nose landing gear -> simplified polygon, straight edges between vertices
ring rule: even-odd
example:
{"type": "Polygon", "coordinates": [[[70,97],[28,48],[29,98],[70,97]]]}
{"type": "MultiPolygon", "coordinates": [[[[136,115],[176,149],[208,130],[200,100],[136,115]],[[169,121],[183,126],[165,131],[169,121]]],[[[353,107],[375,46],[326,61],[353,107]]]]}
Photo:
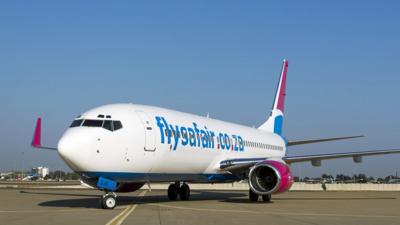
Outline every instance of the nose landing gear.
{"type": "Polygon", "coordinates": [[[109,192],[107,193],[101,197],[100,202],[102,210],[103,209],[114,209],[116,205],[117,200],[116,202],[117,195],[113,192],[109,192]]]}
{"type": "Polygon", "coordinates": [[[180,182],[175,182],[174,184],[170,184],[168,188],[168,198],[173,201],[177,199],[177,198],[179,194],[180,199],[183,200],[189,200],[190,196],[190,186],[185,183],[184,182],[181,186],[180,183],[180,182]]]}

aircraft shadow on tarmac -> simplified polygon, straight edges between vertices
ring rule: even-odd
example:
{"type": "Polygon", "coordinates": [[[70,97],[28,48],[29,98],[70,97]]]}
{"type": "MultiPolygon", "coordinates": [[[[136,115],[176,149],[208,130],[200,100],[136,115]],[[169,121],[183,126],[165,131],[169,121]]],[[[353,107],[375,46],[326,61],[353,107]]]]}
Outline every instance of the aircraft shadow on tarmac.
{"type": "MultiPolygon", "coordinates": [[[[374,200],[393,200],[398,198],[390,197],[367,197],[347,198],[341,197],[337,198],[331,197],[332,198],[321,197],[309,198],[305,197],[293,198],[287,198],[273,197],[272,201],[268,203],[274,203],[274,199],[276,202],[283,201],[353,201],[374,200]]],[[[222,202],[237,203],[248,203],[251,201],[250,200],[243,198],[229,198],[221,200],[222,202]]],[[[261,203],[265,204],[264,202],[260,201],[257,203],[261,203]]]]}
{"type": "Polygon", "coordinates": [[[46,192],[42,192],[26,191],[20,191],[20,193],[25,194],[43,195],[47,195],[60,196],[74,196],[91,197],[97,197],[100,195],[92,194],[76,194],[66,193],[62,193],[50,192],[52,193],[46,192]]]}
{"type": "MultiPolygon", "coordinates": [[[[91,197],[89,198],[80,198],[64,199],[45,201],[38,204],[39,206],[48,207],[68,207],[91,208],[99,208],[100,194],[96,195],[78,194],[61,193],[51,192],[36,192],[20,191],[20,193],[34,195],[48,195],[78,197],[91,197]]],[[[247,194],[243,193],[234,193],[212,192],[201,192],[193,191],[190,197],[190,201],[203,201],[212,200],[223,201],[227,199],[236,198],[247,198],[247,194]]],[[[133,204],[146,204],[157,203],[172,202],[167,198],[166,194],[162,195],[150,195],[142,197],[132,196],[118,196],[118,205],[121,206],[133,204]]],[[[249,200],[246,201],[249,202],[249,200]]]]}
{"type": "MultiPolygon", "coordinates": [[[[72,197],[88,197],[86,198],[80,198],[64,199],[45,201],[38,204],[39,206],[48,207],[56,207],[99,208],[100,194],[72,194],[68,193],[46,192],[20,191],[20,193],[34,195],[50,195],[72,197]]],[[[202,192],[192,191],[190,201],[205,201],[212,200],[229,203],[250,203],[246,193],[231,193],[207,191],[202,192]]],[[[171,202],[166,195],[150,195],[152,194],[143,197],[131,196],[118,196],[118,205],[121,206],[133,204],[143,204],[160,203],[171,202]]],[[[347,200],[354,201],[372,200],[393,199],[397,199],[394,197],[352,197],[348,198],[342,197],[331,198],[323,197],[314,197],[316,198],[302,197],[297,198],[295,197],[278,197],[274,198],[277,201],[339,201],[347,200]]],[[[261,201],[259,203],[264,204],[261,201]]],[[[275,203],[273,201],[269,203],[275,203]]]]}

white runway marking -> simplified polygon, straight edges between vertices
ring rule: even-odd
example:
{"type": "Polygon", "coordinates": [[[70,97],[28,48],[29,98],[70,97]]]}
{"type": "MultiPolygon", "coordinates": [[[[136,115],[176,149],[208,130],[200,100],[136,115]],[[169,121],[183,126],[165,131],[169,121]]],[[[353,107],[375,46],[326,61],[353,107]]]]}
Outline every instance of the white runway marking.
{"type": "MultiPolygon", "coordinates": [[[[118,225],[122,224],[125,219],[134,211],[137,206],[137,204],[134,204],[129,206],[119,214],[107,223],[106,225],[118,225]]],[[[142,197],[146,194],[147,190],[143,190],[138,196],[138,197],[142,197]]]]}
{"type": "Polygon", "coordinates": [[[183,210],[201,211],[212,212],[233,213],[237,213],[258,214],[267,215],[294,216],[313,216],[334,217],[353,217],[374,218],[400,218],[400,216],[394,215],[374,215],[352,214],[339,214],[317,213],[305,213],[283,212],[270,212],[272,211],[265,212],[261,212],[245,210],[235,210],[213,209],[206,209],[198,208],[186,207],[174,206],[163,204],[156,204],[154,203],[150,204],[146,204],[161,207],[178,209],[183,210]]]}

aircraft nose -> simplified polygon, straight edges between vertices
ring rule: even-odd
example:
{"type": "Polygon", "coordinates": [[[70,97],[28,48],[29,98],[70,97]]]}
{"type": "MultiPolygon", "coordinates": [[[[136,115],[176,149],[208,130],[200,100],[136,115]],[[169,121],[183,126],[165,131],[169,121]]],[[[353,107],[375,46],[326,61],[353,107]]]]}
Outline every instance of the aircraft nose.
{"type": "Polygon", "coordinates": [[[85,155],[90,147],[90,143],[87,139],[87,134],[86,136],[80,132],[72,131],[67,131],[58,142],[58,152],[61,157],[73,171],[84,171],[87,157],[85,155]]]}

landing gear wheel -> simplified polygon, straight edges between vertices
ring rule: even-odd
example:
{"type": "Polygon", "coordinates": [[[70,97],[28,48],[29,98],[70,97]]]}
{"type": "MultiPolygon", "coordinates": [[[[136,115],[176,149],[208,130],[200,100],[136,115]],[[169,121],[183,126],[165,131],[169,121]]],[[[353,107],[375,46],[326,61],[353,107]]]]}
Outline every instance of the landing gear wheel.
{"type": "Polygon", "coordinates": [[[179,186],[175,184],[170,184],[168,188],[168,198],[169,200],[173,200],[173,201],[177,199],[179,190],[179,186]]]}
{"type": "Polygon", "coordinates": [[[257,202],[259,198],[259,195],[254,192],[250,189],[249,192],[249,197],[250,201],[257,202]]]}
{"type": "Polygon", "coordinates": [[[101,207],[104,209],[114,209],[116,205],[116,195],[112,193],[113,194],[107,194],[103,196],[102,195],[101,202],[101,207]]]}
{"type": "Polygon", "coordinates": [[[266,194],[268,195],[262,195],[262,198],[264,202],[271,202],[272,197],[271,194],[266,194]]]}
{"type": "Polygon", "coordinates": [[[189,200],[190,194],[190,190],[189,186],[185,183],[184,182],[180,188],[179,193],[179,195],[181,200],[189,200]]]}

